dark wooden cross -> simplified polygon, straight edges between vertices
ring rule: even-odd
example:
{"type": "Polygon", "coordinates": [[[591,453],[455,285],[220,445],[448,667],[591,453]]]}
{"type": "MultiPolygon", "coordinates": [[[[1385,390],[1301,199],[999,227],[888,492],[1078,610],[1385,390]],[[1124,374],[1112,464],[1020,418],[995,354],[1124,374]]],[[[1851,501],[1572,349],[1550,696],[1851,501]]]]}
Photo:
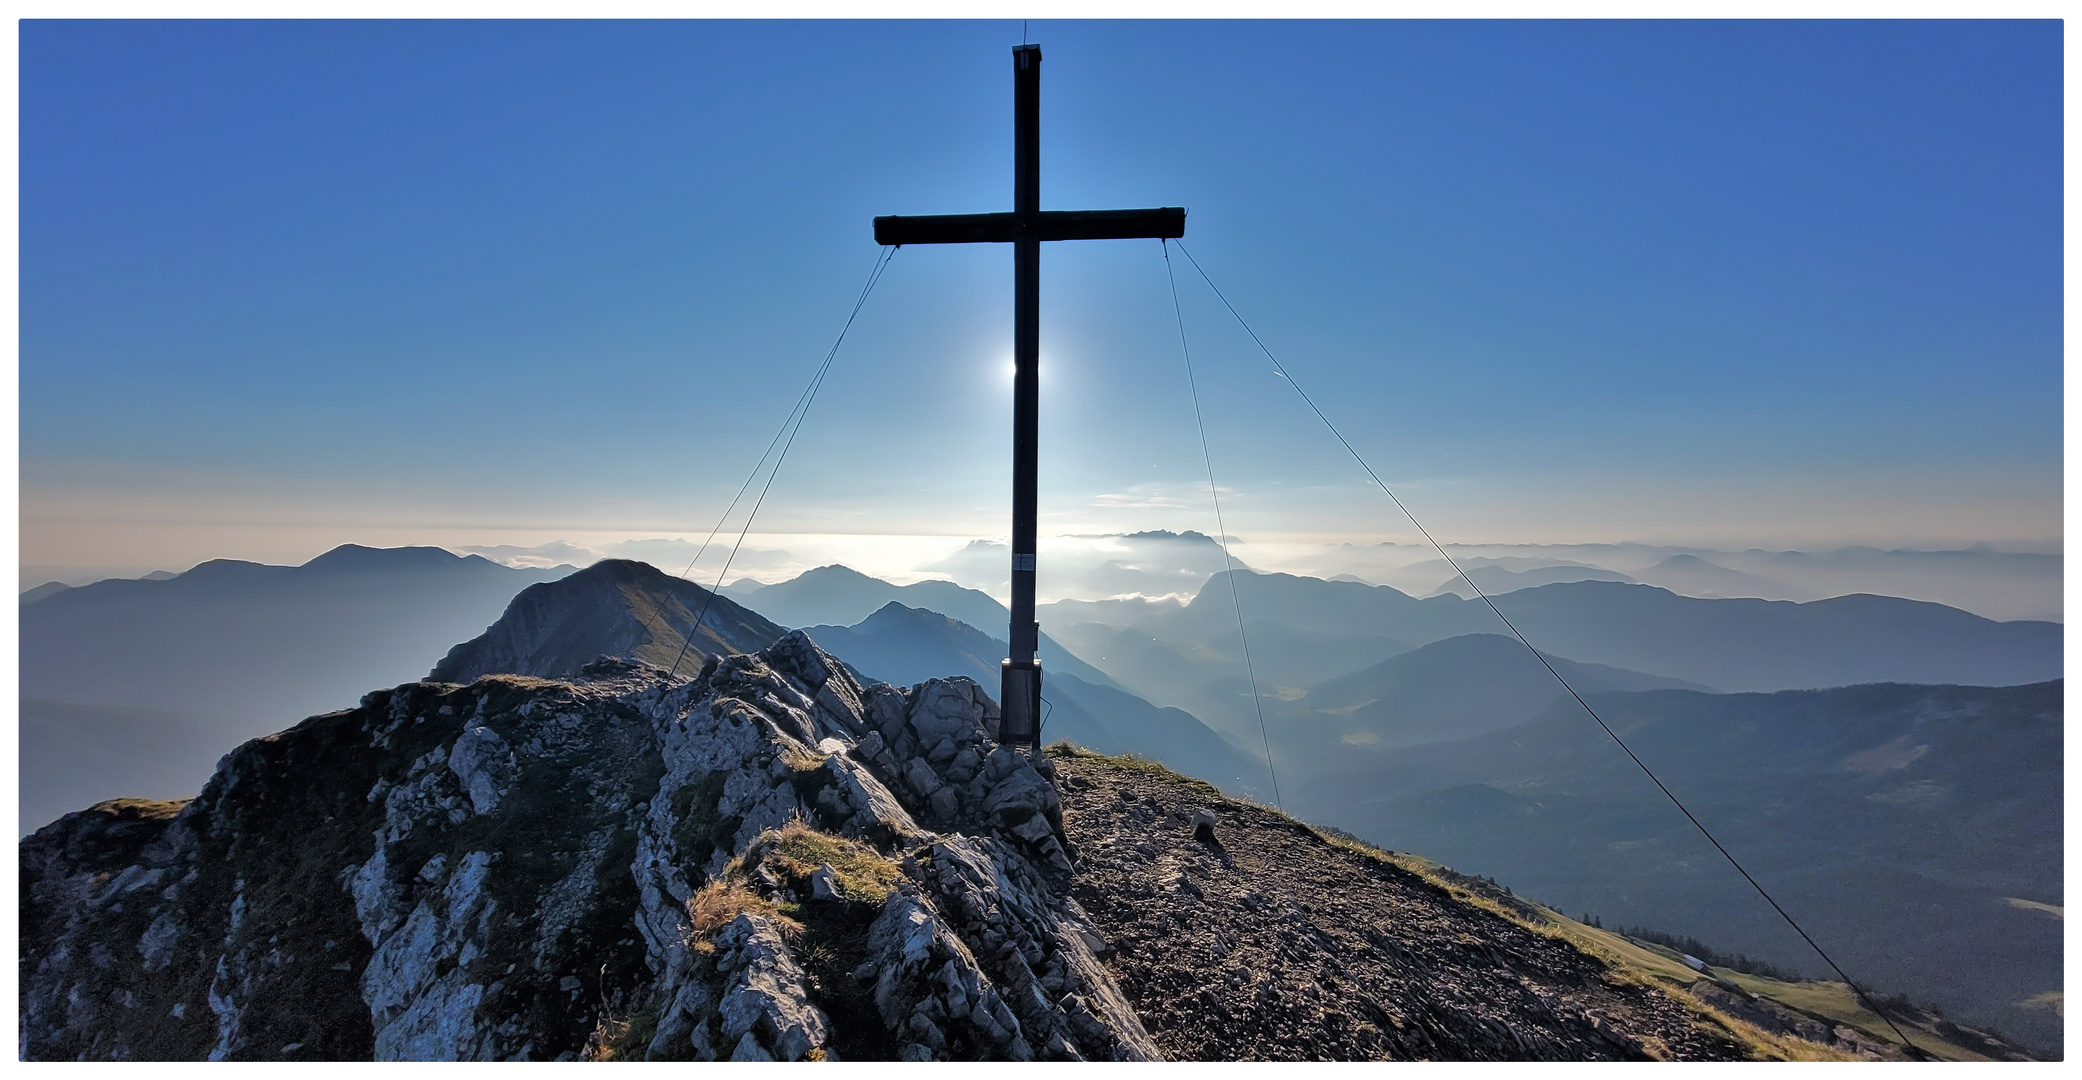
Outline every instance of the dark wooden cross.
{"type": "Polygon", "coordinates": [[[1012,243],[1014,251],[1014,344],[1013,485],[1010,656],[1002,662],[1000,742],[1038,747],[1042,671],[1036,656],[1039,632],[1035,619],[1038,384],[1038,316],[1040,243],[1046,241],[1182,237],[1186,210],[1174,207],[1099,211],[1041,211],[1039,193],[1039,91],[1040,47],[1031,43],[1013,49],[1015,154],[1014,209],[1009,213],[875,217],[875,237],[878,244],[1012,243]]]}

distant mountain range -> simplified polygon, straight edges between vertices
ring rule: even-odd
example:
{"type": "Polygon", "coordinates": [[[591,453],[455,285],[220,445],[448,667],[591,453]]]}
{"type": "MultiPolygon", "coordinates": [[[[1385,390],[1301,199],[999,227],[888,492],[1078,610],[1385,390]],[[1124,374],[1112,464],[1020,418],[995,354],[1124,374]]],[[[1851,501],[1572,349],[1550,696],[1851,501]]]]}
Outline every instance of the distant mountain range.
{"type": "Polygon", "coordinates": [[[791,629],[817,625],[850,625],[861,621],[891,602],[931,610],[980,628],[1000,626],[1010,619],[1007,610],[988,594],[943,580],[930,580],[899,586],[838,564],[812,569],[784,582],[766,584],[745,580],[723,587],[721,593],[748,604],[756,604],[767,617],[791,629]]]}
{"type": "Polygon", "coordinates": [[[1474,594],[1469,587],[1470,580],[1485,593],[1493,596],[1520,589],[1549,584],[1586,580],[1600,580],[1633,583],[1635,578],[1607,569],[1571,564],[1559,564],[1516,570],[1497,565],[1464,565],[1465,580],[1459,573],[1451,576],[1428,595],[1451,594],[1472,598],[1474,594]]]}
{"type": "MultiPolygon", "coordinates": [[[[1234,792],[1258,794],[1267,787],[1262,763],[1235,748],[1185,710],[1161,708],[1114,686],[1095,684],[1044,662],[1044,743],[1065,739],[1107,754],[1136,753],[1234,792]]],[[[870,678],[905,685],[955,674],[967,675],[994,691],[1000,678],[999,666],[1009,647],[1003,642],[943,614],[906,607],[893,601],[853,627],[813,626],[805,629],[818,644],[870,678]]]]}
{"type": "Polygon", "coordinates": [[[1636,574],[1636,580],[1686,595],[1706,598],[1741,597],[1802,601],[1815,600],[1819,596],[1813,590],[1727,567],[1688,553],[1680,553],[1636,574]]]}
{"type": "MultiPolygon", "coordinates": [[[[1290,751],[1336,756],[1339,746],[1383,749],[1457,739],[1518,724],[1535,717],[1567,692],[1518,640],[1493,634],[1471,634],[1432,643],[1310,688],[1302,697],[1277,703],[1277,740],[1290,751]]],[[[1580,692],[1661,689],[1707,689],[1694,684],[1603,665],[1586,664],[1550,655],[1545,659],[1580,692]]]]}
{"type": "MultiPolygon", "coordinates": [[[[788,581],[764,585],[746,580],[723,587],[721,593],[751,607],[785,627],[850,626],[863,621],[890,603],[935,612],[989,633],[1009,628],[1010,611],[988,594],[947,581],[926,580],[901,587],[838,564],[810,570],[788,581]]],[[[1047,671],[1071,673],[1090,683],[1112,687],[1113,679],[1076,656],[1044,632],[1039,651],[1047,671]]],[[[998,685],[994,666],[988,686],[998,685]]]]}
{"type": "MultiPolygon", "coordinates": [[[[1572,581],[1517,590],[1494,597],[1496,604],[1538,648],[1582,663],[1601,664],[1726,691],[1767,691],[1889,681],[1939,684],[2014,685],[2060,677],[2062,626],[2043,622],[1997,622],[1937,604],[1860,594],[1804,603],[1747,599],[1699,599],[1644,585],[1604,581],[1572,581]]],[[[1468,634],[1506,632],[1486,602],[1445,594],[1418,599],[1391,587],[1289,575],[1237,573],[1261,693],[1289,698],[1323,681],[1423,645],[1468,634]]],[[[1256,726],[1226,573],[1217,575],[1184,607],[1082,608],[1079,613],[1124,620],[1118,625],[1090,622],[1050,628],[1127,690],[1189,710],[1235,739],[1253,738],[1256,726]]]]}
{"type": "MultiPolygon", "coordinates": [[[[1578,579],[1503,592],[1496,603],[1753,867],[1880,984],[1908,989],[2046,1046],[2059,1044],[2046,1016],[2013,1004],[2058,989],[2060,886],[2060,625],[1989,620],[1935,604],[1862,594],[1805,603],[1687,598],[1649,585],[1578,579]]],[[[758,650],[796,625],[866,677],[905,683],[963,673],[995,691],[1005,609],[987,595],[943,581],[897,586],[834,565],[776,585],[708,591],[642,563],[611,559],[587,569],[518,570],[437,550],[340,548],[297,568],[219,560],[165,580],[120,580],[52,590],[21,605],[23,830],[100,798],[192,792],[225,747],[424,674],[459,683],[496,670],[558,678],[605,653],[670,664],[702,608],[709,610],[679,672],[687,677],[710,655],[758,650]]],[[[1236,575],[1287,807],[1383,844],[1446,858],[1570,909],[1690,934],[1791,967],[1807,964],[1672,812],[1480,601],[1412,595],[1360,581],[1241,572],[1236,575]]],[[[1048,737],[1144,755],[1236,791],[1262,795],[1258,728],[1224,572],[1185,603],[1137,598],[1060,602],[1043,608],[1048,737]]],[[[1138,541],[1154,549],[1213,542],[1188,535],[1138,541]]]]}
{"type": "MultiPolygon", "coordinates": [[[[2059,1016],[2021,1003],[2062,987],[2063,686],[2059,681],[2012,687],[1872,685],[1758,695],[1661,690],[1586,695],[1606,721],[1849,970],[1876,985],[1895,987],[2042,1047],[2060,1046],[2059,1016]]],[[[1468,873],[1492,875],[1542,902],[1636,925],[1678,927],[1730,949],[1819,976],[1828,972],[1575,702],[1558,702],[1526,722],[1456,740],[1379,751],[1348,745],[1340,755],[1284,759],[1289,809],[1394,848],[1421,851],[1468,873]]]]}
{"type": "MultiPolygon", "coordinates": [[[[1469,579],[1489,596],[1550,584],[1590,580],[1648,584],[1688,596],[1703,598],[1753,598],[1805,601],[1819,598],[1812,590],[1727,567],[1690,553],[1678,553],[1653,565],[1628,574],[1596,566],[1561,563],[1514,569],[1496,563],[1508,561],[1473,559],[1462,565],[1469,579]]],[[[1472,599],[1475,593],[1457,573],[1428,595],[1449,593],[1472,599]]]]}
{"type": "MultiPolygon", "coordinates": [[[[703,603],[709,613],[678,674],[691,678],[709,654],[755,652],[781,637],[786,629],[723,595],[708,603],[709,591],[640,563],[612,559],[559,580],[524,590],[485,634],[455,647],[429,674],[435,681],[468,682],[484,674],[499,672],[565,679],[601,655],[628,656],[669,667],[703,603]]],[[[1066,739],[1110,753],[1137,752],[1238,792],[1255,793],[1263,784],[1262,766],[1182,710],[1159,708],[1118,688],[1086,681],[1057,662],[1045,669],[1044,740],[1066,739]]],[[[957,619],[890,601],[854,626],[808,626],[807,631],[819,645],[869,679],[905,685],[964,674],[995,690],[1006,645],[957,619]]],[[[861,581],[896,588],[840,568],[826,568],[810,585],[857,588],[861,581]]],[[[800,596],[818,597],[812,589],[799,589],[791,615],[803,611],[800,596]]],[[[952,586],[938,591],[939,596],[963,599],[952,586]]]]}
{"type": "MultiPolygon", "coordinates": [[[[1567,566],[1612,572],[1639,582],[1702,598],[1739,597],[1800,601],[1862,593],[1896,596],[1945,604],[1998,620],[2061,618],[2062,555],[2057,552],[2001,551],[1983,544],[1955,550],[1884,550],[1863,545],[1816,551],[1751,549],[1739,551],[1623,543],[1544,545],[1453,545],[1454,557],[1464,568],[1493,567],[1523,576],[1480,580],[1484,589],[1522,587],[1568,579],[1567,566]],[[1533,580],[1533,571],[1557,567],[1549,582],[1533,580]]],[[[1466,591],[1452,579],[1451,567],[1427,545],[1338,545],[1317,555],[1317,575],[1334,579],[1350,572],[1365,580],[1420,592],[1444,581],[1443,591],[1466,591]]]]}
{"type": "MultiPolygon", "coordinates": [[[[489,624],[524,587],[569,575],[569,567],[523,571],[426,547],[383,550],[345,546],[297,568],[215,560],[166,580],[114,580],[55,590],[21,605],[22,696],[37,717],[104,718],[112,731],[179,722],[201,748],[264,732],[284,719],[348,705],[364,687],[403,682],[489,624]]],[[[1997,623],[1933,604],[1864,595],[1805,603],[1693,599],[1644,585],[1578,580],[1506,592],[1497,601],[1541,648],[1572,661],[1718,690],[1772,690],[1872,682],[2015,684],[2059,676],[2061,627],[2048,623],[1997,623]]],[[[1537,679],[1524,679],[1527,657],[1500,650],[1495,668],[1476,675],[1440,651],[1387,669],[1374,705],[1337,680],[1446,639],[1501,630],[1484,604],[1447,595],[1418,599],[1384,585],[1239,571],[1259,682],[1270,715],[1328,720],[1341,709],[1353,723],[1280,724],[1275,741],[1361,738],[1392,746],[1520,720],[1544,703],[1537,679]],[[1415,689],[1428,676],[1439,692],[1415,689]]],[[[1188,604],[1152,600],[1068,601],[1043,607],[1045,670],[1195,716],[1251,756],[1261,739],[1236,637],[1228,573],[1215,574],[1188,604]]],[[[832,565],[763,588],[744,584],[723,589],[712,645],[744,650],[779,626],[856,627],[892,601],[993,630],[1008,616],[988,595],[941,580],[899,586],[832,565]]],[[[98,792],[137,794],[186,790],[209,764],[206,751],[154,756],[144,774],[73,746],[24,743],[39,787],[71,788],[51,811],[98,792]]],[[[643,611],[600,649],[658,659],[681,644],[673,627],[692,621],[682,599],[676,611],[643,611]]],[[[507,665],[510,656],[554,648],[547,637],[455,658],[451,676],[507,665]]],[[[1140,534],[1120,541],[1156,554],[1218,548],[1199,534],[1140,534]]],[[[642,564],[614,561],[599,573],[629,573],[642,564]]],[[[1206,767],[1237,776],[1232,757],[1206,767]]]]}
{"type": "Polygon", "coordinates": [[[519,571],[479,557],[459,557],[438,548],[377,549],[347,544],[295,567],[217,559],[161,580],[114,579],[58,590],[20,608],[22,828],[29,831],[67,810],[115,795],[171,795],[195,791],[225,748],[315,713],[351,706],[371,687],[394,685],[423,676],[429,659],[483,630],[522,588],[571,573],[571,567],[519,571]]]}

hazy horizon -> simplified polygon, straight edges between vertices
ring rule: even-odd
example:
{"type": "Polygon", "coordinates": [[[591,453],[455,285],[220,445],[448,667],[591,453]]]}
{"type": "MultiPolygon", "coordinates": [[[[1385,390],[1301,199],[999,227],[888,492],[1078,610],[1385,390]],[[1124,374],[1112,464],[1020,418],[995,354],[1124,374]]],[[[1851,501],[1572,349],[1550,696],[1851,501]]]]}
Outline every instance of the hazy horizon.
{"type": "MultiPolygon", "coordinates": [[[[295,564],[338,544],[605,548],[708,533],[825,351],[874,256],[873,215],[998,210],[1010,199],[1009,56],[1020,22],[28,22],[21,29],[20,563],[23,585],[180,569],[211,557],[295,564]]],[[[1366,457],[1439,539],[1455,545],[1630,543],[1715,550],[2058,548],[2062,541],[2061,49],[2057,22],[1038,22],[1028,32],[1045,46],[1043,200],[1050,207],[1186,205],[1191,251],[1366,457]]],[[[974,245],[903,249],[861,315],[758,518],[747,575],[831,561],[898,578],[1008,529],[1010,257],[974,245]]],[[[1041,530],[1044,537],[1216,529],[1158,245],[1050,244],[1042,284],[1041,530]]],[[[1421,543],[1188,270],[1178,283],[1228,529],[1249,564],[1309,572],[1329,544],[1421,543]]]]}
{"type": "MultiPolygon", "coordinates": [[[[1509,575],[1572,567],[1596,568],[1689,595],[1806,600],[1861,591],[1929,600],[1997,619],[2062,619],[2062,557],[2058,545],[1992,544],[1921,548],[1862,545],[1734,548],[1624,541],[1586,544],[1448,544],[1448,551],[1464,570],[1509,571],[1498,588],[1516,588],[1509,575]],[[1658,573],[1661,562],[1676,554],[1694,554],[1738,576],[1700,582],[1658,573]],[[1814,556],[1809,565],[1782,566],[1786,552],[1814,556]]],[[[1006,599],[1004,539],[919,536],[849,536],[754,533],[725,568],[735,536],[725,536],[702,552],[704,536],[608,535],[520,544],[416,543],[384,537],[340,541],[374,547],[431,546],[516,567],[586,566],[608,557],[640,560],[705,585],[785,581],[813,568],[836,564],[898,584],[944,579],[1006,599]]],[[[1042,538],[1041,601],[1130,597],[1189,599],[1223,562],[1208,533],[1182,530],[1174,542],[1154,530],[1134,535],[1088,534],[1042,538]]],[[[1322,542],[1286,537],[1256,541],[1231,535],[1230,554],[1242,568],[1327,578],[1349,577],[1422,595],[1466,589],[1432,547],[1394,542],[1322,542]]],[[[69,585],[185,570],[208,559],[171,559],[109,568],[22,566],[21,592],[53,580],[69,585]]],[[[208,557],[297,566],[339,544],[314,550],[289,547],[208,557]]]]}

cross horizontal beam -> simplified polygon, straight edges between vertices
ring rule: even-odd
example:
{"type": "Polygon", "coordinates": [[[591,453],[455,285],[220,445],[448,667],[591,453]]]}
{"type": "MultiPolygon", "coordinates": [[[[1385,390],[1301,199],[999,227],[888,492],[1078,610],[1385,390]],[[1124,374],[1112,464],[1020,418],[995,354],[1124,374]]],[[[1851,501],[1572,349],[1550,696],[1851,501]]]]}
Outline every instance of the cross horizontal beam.
{"type": "MultiPolygon", "coordinates": [[[[1036,217],[1035,237],[1041,241],[1158,238],[1182,238],[1186,214],[1185,208],[1163,207],[1144,209],[1088,211],[1040,211],[1036,217]]],[[[1010,243],[1020,238],[1022,231],[1020,215],[1011,212],[961,215],[881,216],[874,219],[875,241],[880,245],[975,243],[1010,243]]]]}

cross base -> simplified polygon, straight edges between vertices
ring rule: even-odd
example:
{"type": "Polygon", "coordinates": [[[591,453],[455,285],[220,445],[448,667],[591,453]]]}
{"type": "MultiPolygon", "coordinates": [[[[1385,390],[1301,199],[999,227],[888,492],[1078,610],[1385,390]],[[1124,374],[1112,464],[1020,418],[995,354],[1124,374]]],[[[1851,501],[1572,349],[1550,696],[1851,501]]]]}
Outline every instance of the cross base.
{"type": "Polygon", "coordinates": [[[1042,676],[1040,659],[1026,661],[1004,660],[1001,666],[1002,681],[1000,743],[1016,747],[1023,745],[1035,750],[1039,748],[1040,697],[1042,676]]]}

